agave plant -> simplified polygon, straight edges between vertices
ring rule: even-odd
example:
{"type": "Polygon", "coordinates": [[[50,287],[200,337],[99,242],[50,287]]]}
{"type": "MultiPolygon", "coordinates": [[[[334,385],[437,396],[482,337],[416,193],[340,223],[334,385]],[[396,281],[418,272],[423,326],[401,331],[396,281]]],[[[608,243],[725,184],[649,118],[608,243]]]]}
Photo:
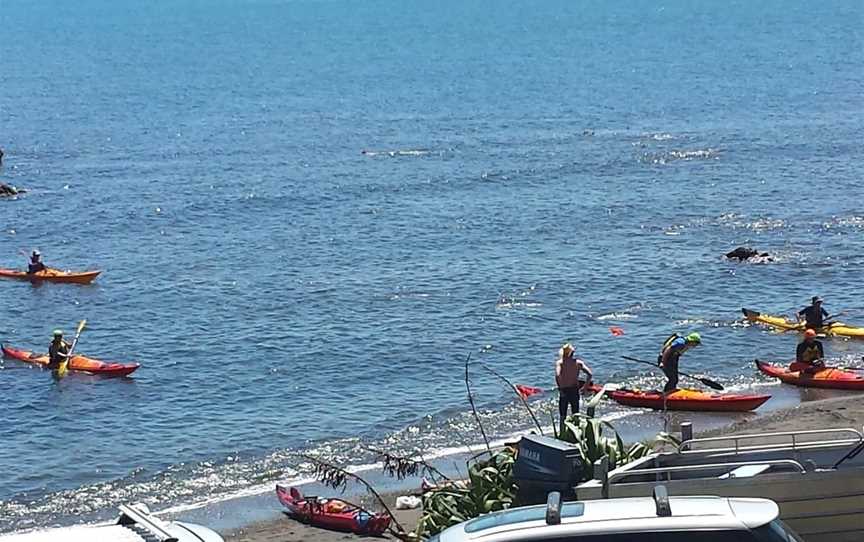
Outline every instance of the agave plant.
{"type": "Polygon", "coordinates": [[[649,454],[661,443],[674,443],[675,437],[666,433],[659,434],[652,443],[637,442],[627,448],[615,429],[609,422],[590,417],[582,414],[574,414],[567,418],[564,423],[563,431],[558,438],[578,446],[583,462],[582,480],[587,480],[593,478],[593,464],[604,456],[608,458],[610,468],[616,468],[649,454]]]}
{"type": "Polygon", "coordinates": [[[516,493],[516,488],[512,474],[515,457],[515,450],[508,448],[492,453],[486,460],[475,460],[468,467],[468,486],[461,486],[454,484],[446,484],[440,488],[426,492],[423,496],[423,514],[414,534],[420,537],[428,537],[448,527],[487,513],[505,509],[511,506],[516,493]]]}

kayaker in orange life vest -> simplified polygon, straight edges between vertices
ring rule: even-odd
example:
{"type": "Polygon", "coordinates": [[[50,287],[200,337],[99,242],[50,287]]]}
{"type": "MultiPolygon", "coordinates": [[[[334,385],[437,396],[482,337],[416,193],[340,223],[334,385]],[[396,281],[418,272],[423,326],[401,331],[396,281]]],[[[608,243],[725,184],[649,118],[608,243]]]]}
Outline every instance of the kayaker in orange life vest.
{"type": "Polygon", "coordinates": [[[37,250],[33,250],[28,267],[28,273],[33,274],[45,270],[46,268],[45,264],[41,261],[41,253],[37,250]]]}
{"type": "Polygon", "coordinates": [[[59,367],[61,362],[68,357],[69,348],[69,344],[63,340],[63,334],[62,330],[57,329],[53,331],[53,339],[49,348],[49,361],[48,368],[55,372],[59,367]]]}
{"type": "Polygon", "coordinates": [[[678,371],[679,360],[681,355],[688,350],[701,344],[701,337],[698,332],[693,332],[684,337],[682,337],[676,334],[670,337],[665,341],[658,359],[658,364],[662,369],[668,380],[663,390],[664,394],[676,390],[679,378],[678,371]]]}
{"type": "Polygon", "coordinates": [[[564,428],[564,421],[567,416],[569,406],[573,414],[579,413],[580,394],[583,387],[590,384],[593,373],[584,361],[574,356],[575,350],[571,343],[565,343],[559,351],[559,356],[555,364],[555,373],[559,396],[559,412],[561,433],[564,428]],[[584,384],[580,384],[580,374],[584,371],[587,375],[584,384]]]}
{"type": "Polygon", "coordinates": [[[804,340],[798,344],[796,352],[796,361],[790,365],[790,371],[800,371],[811,374],[814,373],[824,366],[824,352],[822,343],[816,339],[816,332],[812,329],[807,329],[804,334],[804,340]]]}

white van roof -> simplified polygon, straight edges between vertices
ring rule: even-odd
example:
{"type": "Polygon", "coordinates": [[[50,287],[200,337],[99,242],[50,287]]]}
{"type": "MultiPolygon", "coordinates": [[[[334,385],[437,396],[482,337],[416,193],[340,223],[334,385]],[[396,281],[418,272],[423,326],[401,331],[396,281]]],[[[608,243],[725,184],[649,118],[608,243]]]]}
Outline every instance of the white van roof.
{"type": "Polygon", "coordinates": [[[671,516],[658,515],[657,503],[650,497],[613,499],[562,503],[560,524],[546,524],[546,505],[517,508],[488,514],[445,530],[441,535],[441,542],[464,541],[501,542],[533,538],[552,538],[596,534],[713,530],[742,530],[759,527],[776,519],[780,513],[777,504],[767,499],[708,497],[668,497],[671,516]]]}

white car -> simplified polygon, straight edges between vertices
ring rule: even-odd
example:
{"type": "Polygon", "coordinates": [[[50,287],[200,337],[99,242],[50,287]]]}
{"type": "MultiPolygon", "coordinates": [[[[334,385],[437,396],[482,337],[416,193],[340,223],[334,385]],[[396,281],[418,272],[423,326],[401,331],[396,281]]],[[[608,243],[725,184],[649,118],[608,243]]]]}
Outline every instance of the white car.
{"type": "Polygon", "coordinates": [[[800,538],[778,520],[779,508],[772,500],[753,498],[686,497],[667,497],[664,487],[659,486],[655,489],[654,498],[624,498],[561,503],[560,493],[551,493],[546,505],[523,507],[488,514],[451,527],[431,538],[429,542],[707,542],[801,542],[800,538]]]}
{"type": "Polygon", "coordinates": [[[48,529],[19,534],[0,535],[0,542],[225,542],[219,534],[206,527],[200,525],[176,521],[163,521],[150,514],[146,506],[140,504],[134,506],[120,505],[120,515],[116,524],[86,525],[48,529]]]}

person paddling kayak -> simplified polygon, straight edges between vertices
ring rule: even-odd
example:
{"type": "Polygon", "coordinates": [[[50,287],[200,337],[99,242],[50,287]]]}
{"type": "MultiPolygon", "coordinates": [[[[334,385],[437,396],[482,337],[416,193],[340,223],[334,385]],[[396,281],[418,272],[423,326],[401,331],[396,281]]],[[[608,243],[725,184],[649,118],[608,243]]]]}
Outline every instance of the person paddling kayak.
{"type": "Polygon", "coordinates": [[[53,330],[53,339],[49,347],[49,361],[48,368],[55,372],[57,371],[60,366],[61,362],[65,360],[68,356],[70,345],[63,340],[63,332],[59,329],[53,330]]]}
{"type": "Polygon", "coordinates": [[[678,379],[679,379],[678,370],[679,360],[682,354],[688,350],[701,344],[701,336],[696,332],[692,332],[685,337],[675,334],[666,339],[658,357],[658,364],[662,369],[668,380],[664,388],[664,393],[669,393],[677,389],[678,379]]]}
{"type": "Polygon", "coordinates": [[[807,329],[804,334],[804,340],[798,344],[796,352],[796,361],[790,365],[790,371],[799,371],[811,374],[815,373],[824,366],[824,351],[822,343],[816,339],[816,332],[812,329],[807,329]]]}
{"type": "Polygon", "coordinates": [[[814,330],[823,327],[824,319],[829,316],[828,312],[822,307],[823,301],[819,296],[814,296],[811,301],[811,305],[802,309],[797,315],[799,322],[802,316],[804,317],[806,327],[814,330]]]}
{"type": "Polygon", "coordinates": [[[568,405],[574,415],[579,412],[580,395],[582,388],[590,384],[593,373],[584,361],[574,356],[575,350],[572,344],[566,342],[559,351],[559,357],[556,361],[555,368],[555,376],[559,394],[560,431],[563,432],[565,419],[568,412],[568,405]],[[584,384],[580,384],[580,375],[583,371],[587,374],[584,384]]]}
{"type": "Polygon", "coordinates": [[[37,250],[33,250],[28,267],[28,274],[34,274],[47,269],[41,258],[41,253],[37,250]]]}

